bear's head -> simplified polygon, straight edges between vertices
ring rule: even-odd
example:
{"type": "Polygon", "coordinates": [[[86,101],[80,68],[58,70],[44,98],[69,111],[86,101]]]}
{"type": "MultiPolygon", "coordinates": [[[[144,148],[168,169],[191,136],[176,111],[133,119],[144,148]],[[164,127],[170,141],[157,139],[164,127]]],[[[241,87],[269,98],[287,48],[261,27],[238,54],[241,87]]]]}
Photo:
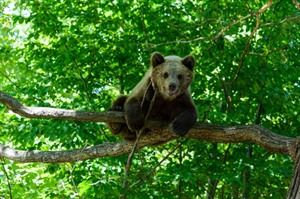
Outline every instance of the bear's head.
{"type": "Polygon", "coordinates": [[[195,60],[193,56],[189,55],[183,58],[176,56],[167,56],[165,57],[159,53],[155,52],[151,57],[151,78],[152,84],[156,91],[166,100],[173,100],[182,94],[186,94],[189,90],[190,85],[193,79],[194,74],[193,69],[195,64],[195,60]]]}

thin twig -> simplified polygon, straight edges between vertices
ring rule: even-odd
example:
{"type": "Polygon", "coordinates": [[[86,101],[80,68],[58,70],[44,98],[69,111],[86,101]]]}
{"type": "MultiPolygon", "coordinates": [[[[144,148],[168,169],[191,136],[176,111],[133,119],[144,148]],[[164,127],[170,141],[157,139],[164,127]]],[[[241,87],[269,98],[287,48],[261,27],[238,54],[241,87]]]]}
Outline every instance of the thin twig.
{"type": "Polygon", "coordinates": [[[10,199],[14,198],[12,196],[12,191],[10,183],[10,180],[7,172],[5,168],[5,162],[3,157],[0,157],[1,158],[1,162],[3,169],[3,171],[6,177],[7,183],[8,186],[10,199]]]}
{"type": "Polygon", "coordinates": [[[261,24],[261,27],[274,26],[278,26],[284,23],[285,23],[293,21],[297,21],[298,23],[300,16],[300,15],[296,15],[298,16],[295,16],[287,18],[284,19],[279,22],[271,22],[263,24],[261,24]]]}
{"type": "Polygon", "coordinates": [[[255,14],[251,13],[247,15],[242,17],[239,19],[234,21],[222,29],[213,39],[214,42],[216,40],[225,32],[232,26],[236,24],[241,22],[246,19],[253,16],[255,14]]]}
{"type": "Polygon", "coordinates": [[[131,189],[140,184],[146,181],[148,177],[148,176],[152,175],[159,166],[172,154],[180,147],[183,146],[181,145],[187,141],[187,137],[185,140],[179,143],[178,144],[178,145],[165,156],[152,170],[148,172],[146,176],[142,179],[141,179],[130,187],[131,189]]]}
{"type": "Polygon", "coordinates": [[[75,182],[74,179],[73,173],[75,169],[76,165],[76,162],[72,168],[71,164],[68,164],[69,168],[70,166],[70,170],[69,173],[70,171],[70,176],[71,182],[74,188],[74,191],[77,197],[80,199],[81,198],[80,194],[79,196],[78,187],[75,182]]]}
{"type": "Polygon", "coordinates": [[[256,25],[254,29],[251,33],[247,41],[244,49],[239,62],[239,66],[237,71],[235,75],[234,74],[234,78],[231,80],[232,81],[227,84],[232,85],[237,78],[240,72],[243,65],[244,59],[248,51],[250,44],[250,42],[254,35],[257,31],[260,25],[260,15],[257,15],[256,18],[256,25]]]}
{"type": "Polygon", "coordinates": [[[210,40],[213,38],[209,37],[199,37],[189,40],[181,40],[166,42],[157,44],[151,43],[150,43],[145,44],[151,47],[149,48],[153,48],[164,45],[177,44],[185,44],[194,42],[202,40],[210,40]]]}
{"type": "MultiPolygon", "coordinates": [[[[137,148],[139,139],[140,137],[141,131],[144,129],[140,130],[137,134],[136,140],[134,145],[128,157],[127,162],[125,167],[125,171],[122,187],[126,190],[128,189],[128,181],[127,181],[130,175],[130,169],[132,164],[133,156],[137,148]]],[[[125,194],[120,197],[123,198],[121,199],[126,198],[126,191],[125,193],[125,194]]]]}
{"type": "Polygon", "coordinates": [[[278,49],[273,50],[269,50],[265,52],[261,53],[255,52],[249,52],[246,54],[250,55],[265,56],[266,56],[272,53],[284,51],[289,49],[288,48],[290,47],[286,46],[278,49]]]}
{"type": "MultiPolygon", "coordinates": [[[[132,164],[133,156],[138,147],[138,143],[141,135],[145,128],[144,126],[142,129],[135,133],[137,134],[136,140],[130,154],[129,154],[125,168],[125,173],[122,187],[126,190],[124,194],[119,198],[124,199],[126,198],[126,194],[128,190],[128,179],[130,175],[130,169],[132,164]]],[[[148,110],[144,120],[146,121],[152,109],[156,96],[157,92],[155,91],[151,101],[150,104],[150,106],[148,110]]],[[[151,82],[150,82],[144,94],[143,99],[141,105],[142,108],[149,86],[150,87],[151,82]]]]}
{"type": "MultiPolygon", "coordinates": [[[[143,107],[146,96],[147,93],[149,88],[151,87],[149,86],[153,83],[150,81],[147,87],[145,92],[144,93],[143,98],[141,103],[141,107],[143,107]]],[[[148,112],[149,112],[149,111],[148,110],[148,112]]],[[[145,118],[145,120],[146,120],[146,119],[145,118]]]]}
{"type": "Polygon", "coordinates": [[[247,53],[249,48],[250,42],[254,35],[257,31],[260,26],[260,15],[267,10],[271,6],[273,1],[271,0],[269,0],[266,4],[259,9],[254,15],[256,16],[256,25],[254,29],[251,33],[248,39],[244,49],[241,57],[239,62],[239,66],[237,71],[232,80],[228,84],[232,85],[237,78],[240,72],[243,65],[243,62],[245,57],[247,53]]]}

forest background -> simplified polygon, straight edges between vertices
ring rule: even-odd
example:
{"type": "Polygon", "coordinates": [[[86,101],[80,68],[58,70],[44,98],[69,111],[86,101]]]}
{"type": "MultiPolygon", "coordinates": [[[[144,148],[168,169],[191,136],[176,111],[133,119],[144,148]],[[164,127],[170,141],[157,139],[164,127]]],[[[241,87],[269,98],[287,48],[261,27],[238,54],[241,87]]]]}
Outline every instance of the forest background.
{"type": "MultiPolygon", "coordinates": [[[[128,94],[148,69],[151,55],[155,50],[165,55],[175,54],[182,57],[189,54],[194,55],[196,60],[195,77],[191,90],[193,98],[199,113],[198,123],[217,125],[245,125],[256,124],[284,136],[295,137],[300,135],[299,109],[300,83],[299,55],[300,51],[300,4],[294,0],[260,1],[202,1],[194,0],[172,1],[145,1],[129,0],[119,1],[55,0],[11,1],[5,0],[0,2],[0,90],[16,99],[24,105],[35,107],[51,107],[82,111],[105,112],[113,100],[120,94],[128,94]]],[[[293,160],[287,155],[273,153],[254,143],[223,143],[207,142],[196,139],[179,138],[157,147],[146,147],[139,149],[134,157],[128,182],[134,187],[125,191],[123,186],[124,170],[128,154],[112,157],[93,158],[82,161],[59,163],[22,163],[1,157],[0,178],[0,197],[9,198],[17,198],[21,196],[27,198],[118,198],[126,192],[128,198],[214,198],[286,198],[293,174],[293,160]]],[[[0,103],[0,143],[11,148],[22,150],[60,151],[89,147],[105,143],[116,143],[122,140],[110,134],[104,123],[69,121],[54,119],[31,119],[14,114],[4,105],[0,103]]]]}

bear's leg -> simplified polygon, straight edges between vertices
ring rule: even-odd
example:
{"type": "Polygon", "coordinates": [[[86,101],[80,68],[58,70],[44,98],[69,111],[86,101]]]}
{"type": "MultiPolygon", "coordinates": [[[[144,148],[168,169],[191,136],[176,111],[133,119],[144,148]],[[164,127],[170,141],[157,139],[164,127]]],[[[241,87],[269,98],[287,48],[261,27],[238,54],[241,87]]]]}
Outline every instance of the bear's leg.
{"type": "Polygon", "coordinates": [[[182,112],[174,118],[175,119],[171,122],[170,127],[173,132],[180,136],[184,136],[193,126],[196,123],[197,119],[197,115],[196,111],[192,110],[188,111],[189,110],[184,110],[186,111],[182,112]]]}
{"type": "MultiPolygon", "coordinates": [[[[127,96],[123,95],[121,96],[120,96],[113,102],[111,107],[107,110],[111,111],[115,111],[124,112],[124,105],[127,98],[127,96]]],[[[125,123],[111,122],[112,123],[107,123],[107,126],[113,135],[119,134],[122,131],[124,131],[124,128],[127,128],[127,125],[125,123]]]]}
{"type": "Polygon", "coordinates": [[[124,106],[125,112],[125,116],[128,128],[132,131],[135,132],[143,128],[145,122],[144,119],[144,114],[142,111],[141,105],[138,99],[137,99],[133,97],[127,100],[124,106]]]}

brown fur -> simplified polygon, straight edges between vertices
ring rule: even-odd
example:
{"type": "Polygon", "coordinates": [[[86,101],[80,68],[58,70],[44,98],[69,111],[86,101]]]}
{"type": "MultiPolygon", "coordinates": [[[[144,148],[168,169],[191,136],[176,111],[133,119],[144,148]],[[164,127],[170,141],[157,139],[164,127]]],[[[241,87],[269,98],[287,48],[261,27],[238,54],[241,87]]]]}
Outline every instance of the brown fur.
{"type": "Polygon", "coordinates": [[[195,63],[194,57],[190,55],[183,58],[176,56],[168,56],[164,57],[158,53],[153,53],[151,60],[151,68],[131,92],[129,96],[121,96],[114,101],[110,110],[125,112],[126,124],[122,123],[107,123],[108,127],[114,135],[119,134],[126,139],[135,139],[136,135],[136,131],[141,130],[145,122],[144,120],[150,106],[151,101],[155,92],[157,93],[148,119],[164,120],[170,123],[171,131],[181,136],[185,135],[190,130],[197,120],[197,111],[190,94],[190,85],[192,81],[194,73],[193,70],[195,63]],[[143,106],[141,104],[143,100],[143,106]]]}

